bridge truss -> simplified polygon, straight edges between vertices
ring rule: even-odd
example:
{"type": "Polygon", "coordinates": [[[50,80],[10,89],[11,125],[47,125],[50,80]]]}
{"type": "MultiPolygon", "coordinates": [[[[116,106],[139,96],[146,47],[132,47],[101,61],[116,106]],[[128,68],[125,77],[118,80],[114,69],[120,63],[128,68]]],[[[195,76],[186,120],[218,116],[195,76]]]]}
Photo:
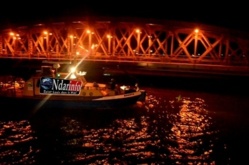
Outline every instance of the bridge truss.
{"type": "Polygon", "coordinates": [[[160,20],[140,20],[124,18],[118,20],[106,19],[84,19],[77,21],[68,21],[17,27],[9,29],[3,29],[0,35],[0,58],[28,59],[67,60],[86,58],[86,60],[101,60],[134,62],[145,61],[152,63],[157,62],[161,64],[199,65],[218,66],[224,66],[232,68],[239,67],[248,68],[249,61],[249,35],[247,33],[206,25],[191,23],[160,20]]]}

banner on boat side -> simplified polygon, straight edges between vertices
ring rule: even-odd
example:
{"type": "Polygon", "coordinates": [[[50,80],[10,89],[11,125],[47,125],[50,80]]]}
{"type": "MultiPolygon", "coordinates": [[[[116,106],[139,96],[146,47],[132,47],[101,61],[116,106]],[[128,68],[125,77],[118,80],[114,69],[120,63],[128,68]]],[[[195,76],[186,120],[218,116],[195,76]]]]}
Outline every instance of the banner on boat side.
{"type": "Polygon", "coordinates": [[[73,80],[59,79],[47,77],[43,77],[41,78],[40,79],[40,93],[43,94],[60,94],[75,95],[79,94],[82,86],[82,82],[77,80],[73,80]]]}

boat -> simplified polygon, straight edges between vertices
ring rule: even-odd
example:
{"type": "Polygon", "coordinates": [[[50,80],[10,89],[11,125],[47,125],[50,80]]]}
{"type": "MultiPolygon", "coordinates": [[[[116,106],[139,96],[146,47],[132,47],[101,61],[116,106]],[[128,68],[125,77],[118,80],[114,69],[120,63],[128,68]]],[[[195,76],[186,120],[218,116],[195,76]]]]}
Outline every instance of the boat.
{"type": "Polygon", "coordinates": [[[59,70],[61,64],[55,63],[52,65],[42,65],[40,70],[37,70],[36,73],[26,80],[15,81],[14,83],[0,83],[0,105],[7,107],[26,108],[39,109],[43,108],[52,109],[59,109],[63,108],[72,109],[110,109],[131,106],[135,105],[138,102],[144,101],[146,96],[146,91],[139,89],[138,85],[134,83],[134,86],[116,84],[113,79],[106,83],[90,82],[86,81],[86,76],[87,72],[81,71],[77,71],[76,67],[72,67],[69,72],[63,72],[59,70]]]}

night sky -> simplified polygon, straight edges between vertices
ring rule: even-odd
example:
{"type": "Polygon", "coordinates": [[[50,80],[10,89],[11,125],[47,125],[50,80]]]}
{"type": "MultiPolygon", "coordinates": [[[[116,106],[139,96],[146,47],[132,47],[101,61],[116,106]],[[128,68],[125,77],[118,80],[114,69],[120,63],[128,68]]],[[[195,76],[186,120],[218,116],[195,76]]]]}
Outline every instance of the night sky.
{"type": "Polygon", "coordinates": [[[61,1],[55,0],[48,1],[44,0],[40,2],[36,1],[24,2],[20,1],[14,2],[9,0],[1,4],[0,13],[0,27],[9,27],[17,25],[26,25],[30,23],[38,23],[52,21],[59,21],[64,19],[62,18],[77,18],[91,16],[118,17],[128,17],[145,18],[158,19],[184,21],[214,25],[246,31],[249,31],[248,15],[249,7],[247,7],[246,1],[242,2],[239,2],[240,0],[223,3],[216,1],[196,1],[192,2],[186,1],[166,1],[162,0],[144,1],[116,1],[80,0],[61,1]]]}

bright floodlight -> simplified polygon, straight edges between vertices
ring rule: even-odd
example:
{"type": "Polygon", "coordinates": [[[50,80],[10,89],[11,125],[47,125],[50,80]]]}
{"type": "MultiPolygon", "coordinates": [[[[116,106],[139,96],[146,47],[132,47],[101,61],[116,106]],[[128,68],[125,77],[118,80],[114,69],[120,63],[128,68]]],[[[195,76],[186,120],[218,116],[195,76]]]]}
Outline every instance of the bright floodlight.
{"type": "Polygon", "coordinates": [[[71,69],[70,67],[70,72],[73,73],[75,73],[76,69],[77,68],[73,67],[71,69]]]}

